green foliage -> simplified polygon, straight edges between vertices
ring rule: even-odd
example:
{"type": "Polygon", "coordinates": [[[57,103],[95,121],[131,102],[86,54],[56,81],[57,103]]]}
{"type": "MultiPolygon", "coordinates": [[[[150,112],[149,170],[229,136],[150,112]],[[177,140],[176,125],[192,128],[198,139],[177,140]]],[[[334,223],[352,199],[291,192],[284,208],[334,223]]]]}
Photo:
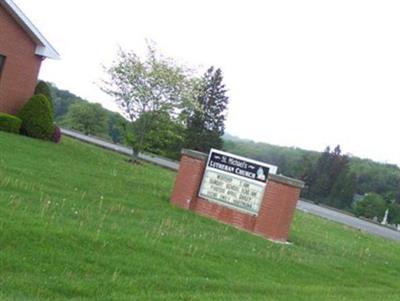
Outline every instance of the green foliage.
{"type": "MultiPolygon", "coordinates": [[[[304,150],[297,148],[276,146],[264,143],[256,143],[252,141],[225,135],[224,150],[279,166],[279,172],[285,175],[303,180],[307,183],[312,184],[311,191],[314,195],[310,196],[310,190],[304,189],[303,196],[308,198],[315,202],[322,202],[334,207],[351,211],[354,192],[363,195],[369,192],[374,192],[383,195],[389,204],[394,202],[389,212],[389,222],[396,223],[400,220],[400,214],[397,209],[400,203],[400,168],[394,165],[384,164],[354,157],[341,156],[340,147],[333,151],[328,148],[322,153],[304,150]]],[[[369,215],[379,216],[382,212],[378,211],[369,215]]]]}
{"type": "MultiPolygon", "coordinates": [[[[224,149],[228,151],[276,165],[279,167],[279,172],[291,177],[297,178],[309,182],[312,175],[310,172],[317,163],[322,154],[314,151],[309,151],[298,148],[276,146],[265,143],[256,143],[252,141],[230,136],[225,136],[224,149]]],[[[349,162],[348,166],[349,172],[356,174],[356,193],[362,195],[369,192],[375,192],[379,194],[384,195],[391,193],[396,202],[400,204],[400,167],[393,165],[380,163],[367,159],[363,159],[356,157],[348,157],[349,162]]]]}
{"type": "Polygon", "coordinates": [[[350,167],[352,172],[356,173],[358,178],[357,183],[357,193],[362,194],[369,192],[375,192],[379,194],[384,195],[391,193],[393,194],[393,199],[396,199],[400,204],[400,169],[397,165],[386,164],[375,162],[371,160],[363,160],[359,158],[352,158],[350,167]]]}
{"type": "Polygon", "coordinates": [[[54,115],[54,108],[52,92],[48,84],[44,81],[40,80],[37,84],[35,90],[34,95],[42,94],[42,95],[46,96],[49,102],[51,109],[54,115]]]}
{"type": "Polygon", "coordinates": [[[367,193],[364,198],[356,203],[354,208],[354,212],[355,212],[357,216],[362,216],[368,218],[372,218],[377,217],[381,221],[383,218],[385,212],[388,207],[386,202],[383,197],[375,193],[367,193]]]}
{"type": "Polygon", "coordinates": [[[334,184],[330,193],[329,198],[328,204],[336,208],[343,209],[350,209],[352,205],[357,183],[357,177],[355,173],[351,172],[350,173],[346,167],[338,177],[334,184]]]}
{"type": "Polygon", "coordinates": [[[341,151],[339,146],[332,151],[328,148],[322,153],[313,152],[291,147],[285,147],[275,146],[264,143],[256,143],[252,141],[239,139],[232,137],[228,137],[225,141],[224,148],[225,150],[278,166],[279,172],[285,175],[303,180],[308,186],[303,192],[303,196],[308,198],[315,202],[322,202],[341,209],[350,209],[353,197],[356,190],[357,174],[350,171],[350,158],[341,154],[341,151]]]}
{"type": "MultiPolygon", "coordinates": [[[[69,109],[72,105],[84,103],[85,104],[90,104],[90,102],[81,98],[74,94],[66,90],[59,90],[56,86],[52,84],[48,84],[51,90],[53,96],[54,94],[55,118],[60,125],[67,128],[74,128],[71,122],[67,117],[69,109]]],[[[103,108],[102,109],[107,116],[107,129],[105,132],[102,126],[98,127],[101,130],[98,132],[93,132],[92,135],[100,137],[106,139],[111,139],[115,143],[125,143],[124,130],[125,124],[127,123],[126,119],[122,117],[119,113],[112,112],[103,108]]]]}
{"type": "Polygon", "coordinates": [[[30,137],[46,140],[53,140],[54,128],[52,115],[52,111],[50,107],[49,101],[45,95],[39,94],[31,97],[21,110],[18,115],[22,122],[21,129],[21,133],[30,137]]]}
{"type": "Polygon", "coordinates": [[[54,114],[56,121],[60,121],[68,113],[69,107],[73,104],[77,102],[84,102],[85,100],[67,90],[63,90],[59,89],[53,84],[48,83],[48,85],[51,90],[51,92],[53,96],[54,110],[54,114]]]}
{"type": "Polygon", "coordinates": [[[400,205],[394,202],[388,205],[389,212],[388,221],[391,224],[396,225],[400,225],[400,205]]]}
{"type": "MultiPolygon", "coordinates": [[[[141,59],[137,54],[132,51],[120,51],[115,61],[106,71],[108,78],[104,83],[102,90],[114,98],[117,104],[123,112],[126,118],[132,123],[139,119],[144,113],[163,112],[175,117],[179,116],[179,111],[187,104],[188,98],[189,81],[185,70],[170,59],[158,55],[154,47],[148,44],[148,53],[146,59],[141,59]]],[[[146,117],[144,122],[141,122],[135,127],[134,139],[131,144],[133,149],[134,159],[137,160],[139,152],[144,150],[145,146],[145,137],[152,125],[146,117]]]]}
{"type": "Polygon", "coordinates": [[[67,114],[63,120],[62,125],[66,125],[67,127],[81,132],[87,135],[94,135],[102,137],[107,135],[108,126],[107,122],[108,117],[106,112],[100,104],[97,104],[85,102],[75,102],[70,106],[67,114]]]}
{"type": "Polygon", "coordinates": [[[265,143],[246,140],[231,136],[225,134],[224,139],[224,150],[230,152],[257,160],[275,165],[279,167],[279,172],[287,176],[303,180],[306,180],[312,167],[317,161],[320,155],[318,152],[308,151],[298,148],[277,146],[265,143]]]}
{"type": "Polygon", "coordinates": [[[133,166],[121,155],[65,138],[57,145],[0,133],[0,246],[0,300],[58,300],[108,300],[112,301],[131,300],[254,300],[295,301],[374,300],[395,301],[399,299],[398,280],[400,276],[400,244],[370,235],[300,212],[296,213],[290,236],[291,246],[276,244],[237,229],[171,206],[168,201],[176,174],[149,164],[133,166]]]}
{"type": "Polygon", "coordinates": [[[328,146],[324,152],[323,152],[315,165],[310,171],[306,183],[308,185],[309,189],[307,193],[307,197],[317,201],[321,201],[330,204],[335,204],[340,208],[344,208],[351,204],[353,196],[355,192],[355,186],[353,178],[348,175],[349,169],[349,158],[346,156],[341,154],[340,146],[337,146],[332,152],[328,146]],[[351,179],[352,183],[348,183],[351,179]]]}
{"type": "Polygon", "coordinates": [[[106,111],[108,116],[107,120],[108,134],[111,139],[114,143],[122,144],[126,143],[125,130],[127,123],[128,123],[126,119],[122,117],[119,113],[117,113],[106,111]]]}
{"type": "Polygon", "coordinates": [[[129,141],[131,144],[135,143],[135,138],[134,134],[139,132],[144,126],[148,126],[147,133],[142,142],[143,144],[143,150],[147,152],[176,160],[180,158],[180,153],[183,146],[184,138],[184,129],[183,125],[173,120],[170,115],[164,112],[148,112],[141,115],[141,117],[133,123],[133,130],[129,131],[130,135],[129,141]]]}
{"type": "Polygon", "coordinates": [[[226,95],[226,89],[223,80],[221,69],[214,70],[214,67],[210,67],[204,75],[196,97],[196,104],[193,110],[188,112],[185,146],[192,149],[208,153],[211,148],[222,149],[223,145],[222,137],[225,129],[225,118],[228,102],[228,98],[226,95]]]}
{"type": "Polygon", "coordinates": [[[349,167],[349,159],[347,155],[342,155],[340,147],[339,144],[332,152],[328,146],[315,164],[309,168],[308,174],[305,178],[307,189],[303,192],[303,196],[318,203],[324,203],[337,208],[351,210],[351,206],[353,201],[353,197],[356,191],[356,187],[357,177],[355,173],[351,173],[349,167]]]}
{"type": "Polygon", "coordinates": [[[21,119],[15,116],[4,113],[0,113],[0,131],[3,131],[18,134],[20,130],[22,121],[21,119]]]}

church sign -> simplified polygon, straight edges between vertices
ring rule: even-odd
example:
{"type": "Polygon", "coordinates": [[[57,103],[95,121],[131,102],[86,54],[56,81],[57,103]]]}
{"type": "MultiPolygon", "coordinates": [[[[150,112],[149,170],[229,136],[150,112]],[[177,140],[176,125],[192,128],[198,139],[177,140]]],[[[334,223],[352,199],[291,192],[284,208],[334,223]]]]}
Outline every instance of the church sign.
{"type": "Polygon", "coordinates": [[[225,206],[240,210],[257,215],[261,204],[269,173],[276,174],[277,170],[276,166],[271,165],[245,158],[224,152],[212,149],[209,155],[207,164],[200,189],[199,196],[210,201],[225,206]]]}

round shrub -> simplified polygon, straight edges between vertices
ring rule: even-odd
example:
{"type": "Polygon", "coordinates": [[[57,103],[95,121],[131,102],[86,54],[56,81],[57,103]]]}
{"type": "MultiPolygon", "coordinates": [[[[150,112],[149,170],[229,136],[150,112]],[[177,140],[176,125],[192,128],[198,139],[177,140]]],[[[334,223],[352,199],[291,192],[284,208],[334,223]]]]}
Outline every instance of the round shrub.
{"type": "Polygon", "coordinates": [[[57,143],[57,144],[61,142],[62,133],[61,132],[60,128],[56,126],[54,130],[53,138],[53,142],[57,143]]]}
{"type": "Polygon", "coordinates": [[[11,132],[9,133],[14,133],[18,134],[20,131],[22,120],[19,118],[15,116],[4,113],[0,113],[0,131],[11,132]]]}
{"type": "Polygon", "coordinates": [[[39,81],[36,86],[34,94],[36,95],[41,94],[42,94],[48,98],[52,112],[54,112],[53,98],[52,95],[51,90],[49,86],[46,82],[42,81],[39,81]]]}
{"type": "Polygon", "coordinates": [[[22,121],[21,132],[23,134],[30,137],[46,140],[53,140],[54,128],[53,122],[52,111],[50,107],[49,101],[45,95],[40,94],[32,96],[18,114],[22,121]]]}

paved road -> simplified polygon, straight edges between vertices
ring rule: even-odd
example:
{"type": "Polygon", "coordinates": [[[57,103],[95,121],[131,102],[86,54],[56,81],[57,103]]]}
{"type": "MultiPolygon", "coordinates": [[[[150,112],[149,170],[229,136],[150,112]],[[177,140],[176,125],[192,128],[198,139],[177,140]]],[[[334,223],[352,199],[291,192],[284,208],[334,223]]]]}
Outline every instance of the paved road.
{"type": "MultiPolygon", "coordinates": [[[[132,149],[127,147],[111,143],[101,139],[91,136],[87,136],[75,131],[65,129],[61,129],[61,131],[64,135],[69,136],[82,141],[99,146],[103,148],[111,150],[127,155],[132,155],[132,149]]],[[[179,166],[177,162],[170,160],[154,156],[143,154],[138,155],[142,160],[150,162],[156,164],[160,166],[174,170],[178,170],[179,166]]]]}
{"type": "MultiPolygon", "coordinates": [[[[336,222],[376,235],[389,239],[400,241],[400,232],[354,217],[333,210],[300,200],[296,208],[302,211],[308,213],[336,222]]],[[[63,134],[80,140],[86,142],[108,149],[127,155],[132,155],[132,150],[126,147],[108,142],[98,138],[84,135],[78,132],[65,129],[61,129],[63,134]]],[[[140,154],[139,157],[143,160],[156,164],[160,166],[174,170],[178,170],[179,164],[173,161],[159,157],[140,154]]]]}
{"type": "Polygon", "coordinates": [[[310,203],[299,200],[298,204],[296,208],[302,211],[308,213],[336,222],[370,233],[390,239],[400,241],[400,232],[368,221],[364,220],[323,207],[310,203]]]}

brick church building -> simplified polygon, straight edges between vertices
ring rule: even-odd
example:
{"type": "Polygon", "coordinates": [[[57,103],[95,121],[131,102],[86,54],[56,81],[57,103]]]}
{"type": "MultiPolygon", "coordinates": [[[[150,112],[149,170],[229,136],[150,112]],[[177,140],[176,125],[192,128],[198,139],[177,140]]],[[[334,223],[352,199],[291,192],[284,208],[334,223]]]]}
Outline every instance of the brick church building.
{"type": "Polygon", "coordinates": [[[41,64],[44,58],[59,59],[59,54],[24,14],[12,0],[0,0],[0,112],[15,114],[19,111],[26,101],[31,97],[34,92],[41,64]]]}

